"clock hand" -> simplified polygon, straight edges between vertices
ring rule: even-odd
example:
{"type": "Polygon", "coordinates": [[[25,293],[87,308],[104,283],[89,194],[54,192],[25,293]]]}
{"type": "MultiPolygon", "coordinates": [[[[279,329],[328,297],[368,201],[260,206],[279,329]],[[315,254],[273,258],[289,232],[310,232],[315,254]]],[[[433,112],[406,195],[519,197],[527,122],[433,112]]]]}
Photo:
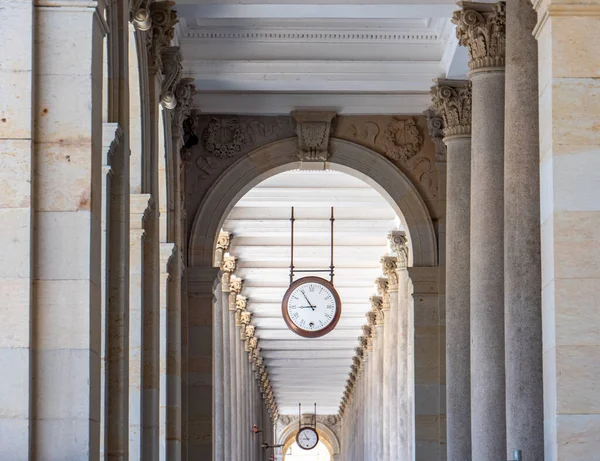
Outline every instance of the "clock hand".
{"type": "Polygon", "coordinates": [[[309,300],[308,299],[305,293],[301,289],[301,292],[312,309],[314,312],[314,310],[316,306],[313,306],[309,300]]]}

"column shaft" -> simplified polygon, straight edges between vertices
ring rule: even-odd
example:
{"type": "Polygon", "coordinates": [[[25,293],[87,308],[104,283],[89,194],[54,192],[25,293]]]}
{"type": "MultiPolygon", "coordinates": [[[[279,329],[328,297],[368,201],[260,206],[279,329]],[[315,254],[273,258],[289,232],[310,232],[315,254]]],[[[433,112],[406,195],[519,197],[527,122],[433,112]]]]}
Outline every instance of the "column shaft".
{"type": "Polygon", "coordinates": [[[228,307],[223,305],[222,280],[215,289],[214,296],[215,298],[213,312],[213,407],[212,423],[213,443],[213,457],[215,461],[226,461],[225,457],[224,434],[226,429],[224,425],[225,399],[225,390],[224,341],[224,331],[222,311],[228,307]]]}
{"type": "Polygon", "coordinates": [[[525,460],[542,461],[544,457],[541,291],[539,155],[539,132],[537,43],[533,35],[537,17],[530,0],[511,0],[507,2],[506,51],[506,83],[504,193],[504,273],[506,364],[506,405],[507,451],[511,459],[513,449],[521,449],[525,460]]]}
{"type": "Polygon", "coordinates": [[[442,117],[447,151],[447,190],[446,213],[446,291],[446,402],[447,424],[447,453],[449,461],[462,461],[470,459],[471,455],[470,345],[470,194],[471,172],[471,88],[469,81],[437,80],[437,86],[432,88],[432,97],[435,111],[442,117]]]}

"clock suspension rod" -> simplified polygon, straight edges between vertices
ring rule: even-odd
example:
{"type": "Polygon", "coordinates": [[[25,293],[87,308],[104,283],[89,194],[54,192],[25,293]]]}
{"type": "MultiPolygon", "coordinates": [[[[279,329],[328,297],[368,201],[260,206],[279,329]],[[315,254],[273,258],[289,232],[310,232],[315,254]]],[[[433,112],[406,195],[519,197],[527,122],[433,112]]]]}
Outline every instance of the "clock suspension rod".
{"type": "Polygon", "coordinates": [[[334,220],[335,222],[334,213],[334,209],[335,208],[331,207],[330,228],[331,235],[330,236],[330,283],[333,284],[335,266],[334,265],[334,220]]]}
{"type": "Polygon", "coordinates": [[[291,250],[290,273],[290,286],[293,282],[294,274],[294,224],[295,220],[294,211],[294,207],[291,207],[291,215],[290,219],[291,229],[291,250]]]}

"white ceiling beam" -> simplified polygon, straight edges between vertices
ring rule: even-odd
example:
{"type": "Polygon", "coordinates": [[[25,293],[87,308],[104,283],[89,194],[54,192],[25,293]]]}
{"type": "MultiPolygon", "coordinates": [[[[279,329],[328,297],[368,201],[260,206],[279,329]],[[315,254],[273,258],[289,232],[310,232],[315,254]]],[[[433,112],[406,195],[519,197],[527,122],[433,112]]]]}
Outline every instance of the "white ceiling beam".
{"type": "Polygon", "coordinates": [[[237,92],[229,93],[198,93],[194,99],[194,107],[205,113],[216,114],[261,115],[289,115],[290,111],[314,108],[334,111],[341,115],[421,115],[431,104],[431,98],[428,92],[416,94],[394,93],[365,94],[357,93],[241,93],[237,92]]]}
{"type": "Polygon", "coordinates": [[[257,3],[253,4],[243,3],[229,4],[225,3],[193,4],[188,0],[179,0],[176,9],[181,15],[188,16],[192,14],[197,17],[214,19],[221,18],[279,18],[283,19],[292,18],[319,18],[342,19],[377,19],[386,18],[390,19],[433,18],[449,18],[457,8],[454,0],[447,0],[400,2],[378,2],[358,4],[346,3],[323,3],[316,5],[282,3],[276,4],[257,3]]]}

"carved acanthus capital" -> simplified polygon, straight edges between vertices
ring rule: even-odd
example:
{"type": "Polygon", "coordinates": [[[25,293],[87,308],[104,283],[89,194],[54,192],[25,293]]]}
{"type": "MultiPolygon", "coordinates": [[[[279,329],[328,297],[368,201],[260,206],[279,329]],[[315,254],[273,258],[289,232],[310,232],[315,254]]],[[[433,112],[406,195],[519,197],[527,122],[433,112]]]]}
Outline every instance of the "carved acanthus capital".
{"type": "Polygon", "coordinates": [[[398,289],[397,258],[393,256],[385,256],[380,259],[383,274],[387,277],[388,285],[388,289],[391,291],[397,291],[398,289]]]}
{"type": "MultiPolygon", "coordinates": [[[[367,322],[367,324],[370,328],[371,335],[374,331],[372,327],[376,325],[376,318],[377,314],[376,311],[372,310],[366,313],[367,322]]],[[[364,327],[363,330],[364,332],[364,327]]]]}
{"type": "Polygon", "coordinates": [[[242,291],[244,282],[243,279],[233,276],[230,279],[230,283],[229,288],[230,292],[235,294],[236,295],[235,302],[237,302],[237,295],[242,291]]]}
{"type": "Polygon", "coordinates": [[[470,56],[469,66],[472,72],[484,70],[501,70],[505,65],[506,21],[506,2],[500,2],[496,4],[482,3],[461,0],[458,4],[461,10],[454,12],[452,21],[456,26],[456,34],[460,45],[468,48],[470,56]]]}
{"type": "Polygon", "coordinates": [[[327,161],[330,155],[329,150],[329,144],[332,121],[336,115],[336,112],[302,111],[294,111],[291,115],[296,123],[296,132],[298,139],[298,157],[303,161],[327,161]]]}
{"type": "Polygon", "coordinates": [[[471,82],[466,80],[446,80],[440,79],[435,82],[437,85],[431,88],[431,93],[434,110],[442,117],[444,124],[444,137],[463,136],[471,137],[472,90],[471,82]]]}
{"type": "Polygon", "coordinates": [[[363,358],[365,357],[364,352],[368,344],[368,341],[366,337],[364,336],[359,336],[358,339],[360,347],[360,348],[363,352],[362,356],[363,358]]]}
{"type": "Polygon", "coordinates": [[[150,13],[152,23],[151,34],[151,39],[149,42],[149,66],[157,72],[162,71],[163,64],[162,62],[164,50],[169,47],[174,36],[174,28],[177,21],[177,13],[172,9],[172,3],[167,1],[162,1],[151,4],[150,13]]]}
{"type": "Polygon", "coordinates": [[[241,314],[240,321],[241,325],[245,326],[249,325],[251,321],[252,313],[247,311],[242,311],[241,314]]]}
{"type": "Polygon", "coordinates": [[[408,240],[404,231],[395,231],[388,234],[388,239],[390,246],[391,250],[397,254],[397,267],[400,269],[408,267],[408,240]]]}
{"type": "Polygon", "coordinates": [[[231,256],[225,256],[221,264],[221,270],[225,273],[232,274],[236,269],[237,260],[235,257],[231,256]]]}
{"type": "Polygon", "coordinates": [[[383,295],[388,291],[389,287],[389,283],[387,278],[382,277],[378,278],[377,278],[375,282],[378,294],[381,296],[385,296],[383,295]]]}
{"type": "Polygon", "coordinates": [[[244,296],[238,294],[236,297],[236,310],[241,311],[245,311],[247,308],[247,298],[244,296]]]}
{"type": "Polygon", "coordinates": [[[356,357],[360,360],[362,360],[364,352],[362,347],[358,347],[354,349],[356,354],[356,357]]]}

